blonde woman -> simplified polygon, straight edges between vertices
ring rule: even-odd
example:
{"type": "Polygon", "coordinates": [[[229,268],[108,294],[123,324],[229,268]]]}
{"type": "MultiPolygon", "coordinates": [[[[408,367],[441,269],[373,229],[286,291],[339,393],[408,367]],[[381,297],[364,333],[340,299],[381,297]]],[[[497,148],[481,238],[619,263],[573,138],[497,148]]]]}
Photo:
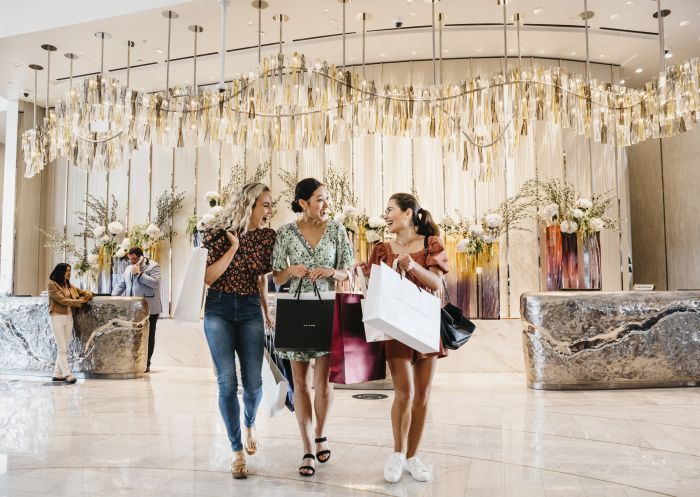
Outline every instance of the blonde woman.
{"type": "Polygon", "coordinates": [[[273,230],[265,227],[272,214],[272,197],[268,187],[260,183],[252,183],[244,186],[224,208],[218,219],[217,226],[205,234],[202,244],[208,251],[205,281],[209,286],[205,306],[204,331],[215,367],[219,391],[219,407],[233,452],[231,469],[234,479],[247,478],[246,453],[251,456],[259,449],[255,429],[255,420],[262,393],[261,369],[263,360],[265,324],[273,326],[266,300],[266,274],[271,271],[271,258],[276,236],[273,230]],[[236,354],[240,363],[243,392],[245,431],[245,444],[241,443],[240,408],[237,395],[236,354]]]}

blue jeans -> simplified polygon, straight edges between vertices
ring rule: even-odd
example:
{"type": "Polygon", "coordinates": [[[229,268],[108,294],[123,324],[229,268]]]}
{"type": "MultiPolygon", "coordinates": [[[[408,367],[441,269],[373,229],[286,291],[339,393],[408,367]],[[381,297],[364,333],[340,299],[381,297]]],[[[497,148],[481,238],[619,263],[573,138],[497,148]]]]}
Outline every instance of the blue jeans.
{"type": "Polygon", "coordinates": [[[253,426],[262,395],[262,381],[261,372],[264,353],[264,323],[259,295],[242,296],[209,290],[205,305],[204,330],[215,368],[219,390],[219,407],[233,451],[242,451],[239,401],[237,396],[238,382],[236,371],[235,355],[240,360],[243,389],[243,397],[245,424],[248,428],[253,426]]]}

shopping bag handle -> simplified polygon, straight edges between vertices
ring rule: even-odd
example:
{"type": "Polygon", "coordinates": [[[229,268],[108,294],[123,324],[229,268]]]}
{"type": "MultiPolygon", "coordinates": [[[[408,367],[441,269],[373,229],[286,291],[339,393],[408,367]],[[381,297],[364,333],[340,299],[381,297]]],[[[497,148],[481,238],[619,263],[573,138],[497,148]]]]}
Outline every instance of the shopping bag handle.
{"type": "MultiPolygon", "coordinates": [[[[322,297],[317,285],[315,281],[312,282],[313,288],[313,293],[317,296],[319,301],[323,303],[322,297]]],[[[294,295],[296,300],[300,300],[301,292],[302,294],[301,289],[302,285],[300,280],[299,284],[296,290],[294,295]]]]}

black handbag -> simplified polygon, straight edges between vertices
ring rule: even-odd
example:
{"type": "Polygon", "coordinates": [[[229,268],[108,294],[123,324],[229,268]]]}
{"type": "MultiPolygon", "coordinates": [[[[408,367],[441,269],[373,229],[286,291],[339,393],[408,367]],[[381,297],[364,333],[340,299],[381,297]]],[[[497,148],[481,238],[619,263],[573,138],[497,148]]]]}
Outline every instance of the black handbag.
{"type": "Polygon", "coordinates": [[[330,351],[335,300],[323,300],[317,287],[314,282],[314,294],[319,298],[308,300],[300,300],[301,290],[300,283],[292,299],[277,299],[276,321],[274,346],[277,351],[301,351],[305,352],[318,351],[330,351]]]}
{"type": "MultiPolygon", "coordinates": [[[[452,350],[456,350],[469,340],[476,327],[474,323],[465,317],[461,309],[452,304],[448,289],[444,279],[441,278],[447,303],[441,310],[441,319],[440,330],[442,345],[446,348],[452,350]]],[[[425,256],[427,261],[428,253],[428,238],[425,236],[424,243],[425,256]]]]}

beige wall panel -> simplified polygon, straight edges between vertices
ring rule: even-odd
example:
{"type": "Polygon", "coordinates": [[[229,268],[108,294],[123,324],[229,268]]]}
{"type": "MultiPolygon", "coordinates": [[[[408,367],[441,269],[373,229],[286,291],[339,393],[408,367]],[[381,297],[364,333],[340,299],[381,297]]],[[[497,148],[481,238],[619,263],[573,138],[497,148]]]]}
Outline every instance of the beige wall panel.
{"type": "Polygon", "coordinates": [[[219,185],[219,144],[212,144],[198,148],[198,172],[197,185],[198,195],[196,202],[198,215],[201,216],[209,211],[210,207],[205,198],[206,193],[210,191],[218,191],[219,185]]]}
{"type": "Polygon", "coordinates": [[[656,285],[657,290],[666,290],[666,267],[664,233],[664,213],[662,187],[660,146],[658,140],[648,140],[629,148],[630,221],[631,225],[633,264],[633,283],[652,283],[656,285]]]}
{"type": "Polygon", "coordinates": [[[665,194],[668,274],[669,289],[700,289],[700,225],[695,212],[700,192],[700,130],[696,127],[693,131],[662,141],[663,167],[663,182],[665,194]]]}
{"type": "Polygon", "coordinates": [[[178,296],[184,283],[183,279],[192,249],[192,242],[186,231],[188,217],[193,213],[195,201],[193,180],[194,176],[196,148],[190,147],[175,150],[175,181],[178,191],[185,192],[183,208],[174,216],[174,230],[177,234],[172,243],[172,287],[173,303],[178,302],[178,296]]]}
{"type": "Polygon", "coordinates": [[[131,171],[129,210],[129,226],[146,223],[148,219],[150,202],[149,195],[149,165],[151,152],[149,147],[144,146],[132,154],[131,171]]]}

